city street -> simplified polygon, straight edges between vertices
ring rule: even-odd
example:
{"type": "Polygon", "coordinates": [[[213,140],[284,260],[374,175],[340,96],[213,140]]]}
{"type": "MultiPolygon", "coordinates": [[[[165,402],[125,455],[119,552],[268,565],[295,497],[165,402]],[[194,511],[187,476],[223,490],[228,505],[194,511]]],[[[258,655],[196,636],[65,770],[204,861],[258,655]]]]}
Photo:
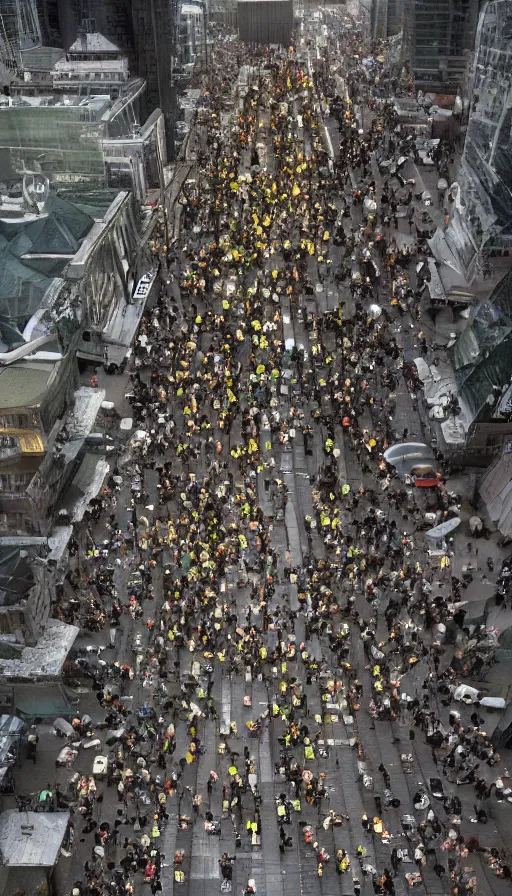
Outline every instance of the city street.
{"type": "MultiPolygon", "coordinates": [[[[174,210],[177,241],[161,253],[165,281],[160,298],[142,321],[126,375],[98,377],[121,417],[133,417],[136,437],[121,447],[95,513],[90,513],[75,561],[80,579],[101,592],[108,618],[100,631],[81,633],[76,646],[89,674],[70,675],[79,690],[78,729],[83,743],[96,736],[101,743],[58,769],[54,759],[65,744],[47,723],[39,724],[36,762],[26,759],[16,773],[18,795],[48,790],[73,807],[74,847],[56,867],[57,892],[66,896],[159,892],[209,896],[224,891],[262,896],[405,894],[502,894],[510,890],[508,757],[496,755],[485,732],[492,719],[486,708],[452,700],[453,692],[463,681],[481,690],[492,665],[473,666],[460,612],[461,590],[452,575],[453,542],[430,554],[424,534],[426,513],[450,520],[450,501],[437,481],[424,488],[392,471],[382,455],[394,443],[430,441],[427,421],[406,365],[418,356],[431,357],[433,326],[424,309],[416,269],[425,249],[412,223],[426,213],[439,224],[444,209],[421,198],[415,182],[420,175],[411,154],[399,178],[386,173],[379,162],[406,152],[389,102],[392,93],[407,95],[407,83],[391,77],[379,45],[365,46],[333,16],[325,51],[319,51],[313,24],[302,28],[293,49],[250,51],[228,37],[216,43],[191,145],[192,167],[174,210]],[[108,771],[91,782],[95,754],[108,756],[108,771]]],[[[457,544],[478,563],[478,543],[466,527],[457,544]]],[[[506,553],[490,541],[497,568],[487,575],[494,588],[506,553]]],[[[446,481],[442,456],[431,461],[446,481]]],[[[477,644],[488,637],[484,630],[470,633],[477,644]]]]}

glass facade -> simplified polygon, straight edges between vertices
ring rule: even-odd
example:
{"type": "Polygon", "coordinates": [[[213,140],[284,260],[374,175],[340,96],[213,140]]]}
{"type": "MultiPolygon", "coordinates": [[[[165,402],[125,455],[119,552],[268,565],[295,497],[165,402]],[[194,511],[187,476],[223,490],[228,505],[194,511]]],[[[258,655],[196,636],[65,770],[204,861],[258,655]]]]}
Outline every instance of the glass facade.
{"type": "Polygon", "coordinates": [[[0,105],[0,157],[4,168],[7,159],[10,170],[0,170],[0,179],[8,180],[16,177],[26,168],[31,169],[39,165],[44,174],[54,181],[65,175],[91,180],[102,179],[104,172],[102,147],[105,125],[101,120],[103,114],[109,110],[111,103],[109,97],[94,97],[75,104],[43,104],[44,98],[26,101],[21,98],[10,106],[0,105]]]}
{"type": "Polygon", "coordinates": [[[471,108],[459,178],[461,190],[462,207],[455,210],[446,233],[447,243],[460,266],[460,270],[470,281],[477,276],[480,262],[491,249],[512,247],[512,4],[511,0],[494,0],[485,4],[480,15],[476,42],[474,63],[471,75],[472,83],[471,108]]]}
{"type": "Polygon", "coordinates": [[[512,272],[509,272],[499,283],[488,300],[476,309],[471,325],[460,336],[454,348],[454,366],[459,392],[475,418],[494,390],[501,390],[510,380],[510,360],[512,352],[512,272]]]}

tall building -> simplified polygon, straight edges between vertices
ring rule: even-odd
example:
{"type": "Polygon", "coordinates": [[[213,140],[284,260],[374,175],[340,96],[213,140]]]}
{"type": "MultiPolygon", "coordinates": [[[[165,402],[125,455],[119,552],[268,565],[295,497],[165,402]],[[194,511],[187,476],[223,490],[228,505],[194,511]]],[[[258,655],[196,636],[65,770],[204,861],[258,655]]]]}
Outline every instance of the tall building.
{"type": "Polygon", "coordinates": [[[470,84],[472,91],[469,120],[458,181],[460,185],[459,201],[455,203],[450,223],[445,233],[445,240],[451,253],[450,263],[471,282],[478,274],[480,260],[493,249],[512,249],[512,167],[510,162],[512,149],[512,0],[490,0],[483,6],[479,18],[470,84]]]}
{"type": "Polygon", "coordinates": [[[478,0],[373,0],[372,13],[372,35],[378,38],[400,38],[402,46],[401,58],[409,60],[416,87],[426,90],[453,93],[463,86],[466,76],[468,62],[473,45],[478,11],[478,0]]]}
{"type": "Polygon", "coordinates": [[[477,0],[417,0],[412,4],[411,59],[416,86],[425,89],[443,90],[447,92],[455,92],[464,80],[470,53],[473,45],[478,5],[477,0]]]}
{"type": "MultiPolygon", "coordinates": [[[[56,61],[72,48],[83,33],[83,22],[90,22],[89,31],[103,35],[103,51],[111,42],[119,55],[127,57],[129,70],[146,82],[146,89],[141,101],[141,119],[146,119],[157,107],[163,111],[169,153],[173,155],[173,124],[176,118],[176,92],[173,82],[173,71],[176,58],[178,0],[0,0],[0,89],[13,81],[35,80],[40,81],[48,80],[56,61]]],[[[73,58],[64,60],[63,69],[68,65],[73,65],[76,72],[79,61],[73,49],[73,58]]],[[[121,66],[119,60],[104,55],[103,62],[112,60],[111,74],[121,66]]]]}
{"type": "Polygon", "coordinates": [[[166,134],[169,151],[173,152],[173,124],[176,108],[176,99],[173,83],[174,48],[176,44],[176,29],[178,4],[177,0],[85,0],[58,0],[59,22],[64,49],[68,50],[77,39],[80,24],[86,11],[86,18],[94,21],[96,31],[104,35],[128,56],[130,69],[147,82],[144,99],[143,118],[158,107],[163,110],[166,126],[166,134]]]}

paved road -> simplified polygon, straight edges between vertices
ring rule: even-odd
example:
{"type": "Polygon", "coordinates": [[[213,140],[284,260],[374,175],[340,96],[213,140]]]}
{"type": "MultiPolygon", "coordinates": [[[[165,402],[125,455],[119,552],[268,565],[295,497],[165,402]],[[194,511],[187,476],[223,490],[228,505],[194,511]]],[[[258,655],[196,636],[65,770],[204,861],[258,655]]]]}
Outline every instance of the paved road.
{"type": "MultiPolygon", "coordinates": [[[[210,896],[220,888],[219,858],[225,851],[234,856],[233,891],[239,895],[251,877],[260,896],[334,896],[354,893],[354,878],[360,879],[363,896],[372,892],[371,876],[363,877],[357,857],[357,846],[364,846],[367,863],[381,871],[388,866],[391,845],[412,850],[402,826],[402,815],[412,812],[412,795],[436,773],[435,758],[419,733],[412,743],[408,737],[412,721],[406,713],[396,721],[373,721],[367,707],[372,688],[370,669],[354,614],[341,617],[336,609],[332,621],[336,631],[346,624],[347,658],[358,671],[364,694],[360,711],[352,715],[343,696],[350,684],[332,648],[327,626],[313,626],[310,614],[302,612],[296,583],[289,580],[290,569],[313,576],[314,564],[333,557],[324,537],[306,531],[306,517],[314,517],[319,471],[325,460],[323,447],[330,432],[324,420],[314,420],[315,402],[297,394],[294,383],[298,375],[296,360],[283,355],[279,385],[274,392],[273,411],[289,422],[291,409],[299,407],[312,427],[311,450],[307,452],[300,432],[282,441],[278,429],[259,428],[260,455],[276,463],[257,472],[255,487],[277,557],[274,594],[270,594],[266,614],[275,614],[275,622],[262,638],[271,652],[280,639],[287,645],[305,643],[310,656],[323,664],[321,674],[312,673],[298,651],[287,663],[286,671],[266,667],[262,676],[253,669],[228,672],[219,658],[215,659],[211,694],[218,717],[200,721],[201,755],[191,763],[182,762],[190,743],[185,712],[176,712],[176,750],[166,769],[180,771],[179,787],[168,803],[169,818],[158,842],[165,857],[161,877],[163,891],[210,896]],[[324,775],[325,795],[316,805],[301,798],[301,810],[287,827],[292,843],[281,853],[275,801],[282,792],[290,795],[290,786],[282,772],[282,741],[288,728],[280,713],[265,722],[259,738],[248,738],[246,724],[277,701],[283,675],[289,687],[296,678],[307,701],[307,711],[301,719],[315,737],[315,759],[306,763],[314,776],[324,775]],[[256,801],[249,787],[230,816],[224,811],[222,785],[231,782],[230,762],[243,766],[247,746],[262,798],[260,840],[253,844],[246,825],[255,818],[256,801]],[[375,796],[384,798],[384,780],[378,769],[381,762],[390,773],[390,789],[400,805],[384,809],[383,818],[391,837],[367,836],[361,824],[362,815],[377,815],[375,796]],[[199,816],[185,830],[179,823],[179,815],[193,818],[192,797],[197,792],[204,797],[199,816]],[[173,883],[173,858],[177,850],[184,851],[184,884],[173,883]],[[221,823],[221,836],[208,836],[203,822],[207,807],[221,823]],[[351,859],[350,872],[337,875],[334,857],[343,848],[351,859]],[[315,842],[331,855],[320,878],[315,842]],[[323,827],[330,810],[347,817],[341,826],[323,827]],[[339,692],[326,702],[327,681],[339,681],[339,692]],[[220,777],[209,798],[206,787],[212,769],[220,777]],[[400,758],[405,753],[414,755],[411,767],[400,758]],[[303,834],[308,824],[314,833],[309,843],[303,834]],[[283,505],[281,482],[288,499],[283,505]],[[221,750],[227,742],[232,756],[221,750]]],[[[143,601],[143,617],[135,622],[125,611],[114,649],[107,648],[102,656],[111,664],[117,659],[133,667],[137,653],[144,657],[144,669],[151,669],[150,620],[159,619],[169,561],[166,555],[151,573],[155,599],[143,601]]],[[[227,565],[214,586],[238,626],[251,618],[258,631],[262,626],[261,608],[256,597],[263,578],[239,560],[227,565]]],[[[118,844],[108,844],[106,857],[119,868],[124,838],[141,837],[136,819],[146,811],[141,799],[118,803],[115,786],[100,785],[102,800],[95,803],[93,821],[119,824],[118,844]]],[[[170,660],[179,657],[179,679],[169,676],[166,695],[156,695],[157,675],[119,682],[123,694],[132,697],[134,708],[146,701],[160,710],[167,696],[180,693],[180,684],[193,668],[198,655],[185,647],[168,649],[170,660]]],[[[313,297],[319,321],[342,300],[347,320],[356,313],[349,285],[337,284],[332,276],[341,261],[341,252],[332,247],[330,269],[310,259],[307,274],[315,284],[320,271],[323,281],[313,297]]],[[[60,745],[48,726],[40,726],[39,762],[29,770],[30,778],[18,777],[20,789],[35,791],[58,782],[64,787],[73,770],[53,768],[53,758],[60,745]]],[[[310,358],[318,335],[307,323],[302,304],[281,295],[276,336],[289,346],[303,346],[310,358]]],[[[352,492],[373,487],[373,474],[363,471],[357,453],[337,422],[334,430],[339,480],[350,485],[352,492]]],[[[144,497],[135,503],[138,517],[177,519],[181,506],[179,497],[159,505],[159,477],[153,460],[145,465],[144,497]]],[[[58,864],[58,893],[68,893],[74,880],[83,879],[83,863],[90,859],[95,833],[86,833],[77,814],[75,853],[58,864]]],[[[406,386],[400,380],[392,426],[397,433],[408,427],[410,438],[422,435],[422,422],[406,386]]],[[[371,612],[362,577],[353,583],[335,580],[333,600],[342,608],[351,589],[355,594],[354,610],[367,620],[371,612]]],[[[126,534],[133,512],[129,462],[122,470],[123,484],[117,495],[117,524],[126,534]]],[[[139,556],[128,553],[115,569],[115,588],[126,606],[139,556]]],[[[407,316],[393,317],[390,326],[402,353],[412,349],[419,325],[407,316]]],[[[201,478],[210,468],[203,451],[185,466],[175,452],[166,457],[183,486],[190,471],[201,478]]],[[[262,104],[259,131],[269,169],[278,172],[280,163],[274,154],[267,110],[262,104]]],[[[449,892],[448,877],[438,878],[429,859],[417,891],[440,895],[449,892]]],[[[421,699],[429,667],[421,661],[402,685],[407,694],[421,699]]],[[[503,886],[477,857],[472,857],[483,892],[501,893],[503,886]]],[[[240,420],[235,418],[229,434],[213,428],[226,453],[242,441],[240,420]]],[[[212,479],[216,488],[232,472],[234,490],[248,494],[238,464],[230,460],[228,469],[212,479]]],[[[80,696],[80,709],[98,721],[103,714],[92,690],[80,696]]],[[[414,531],[414,520],[400,507],[389,513],[410,536],[414,531]]],[[[393,882],[399,896],[409,889],[403,872],[415,869],[415,864],[404,865],[393,882]]],[[[90,530],[97,545],[107,538],[106,515],[90,530]]],[[[464,787],[464,834],[468,831],[473,789],[464,787]]],[[[186,426],[183,404],[177,400],[172,410],[179,432],[186,426]]],[[[122,405],[125,380],[115,377],[108,388],[122,405]]],[[[83,774],[91,772],[92,757],[82,752],[74,765],[83,774]]],[[[336,155],[339,138],[334,118],[324,121],[336,155]]],[[[239,353],[244,365],[240,381],[247,386],[250,369],[247,349],[239,353]]],[[[327,354],[338,348],[332,331],[322,335],[327,354]]],[[[82,637],[80,643],[108,644],[105,631],[93,637],[82,637]]],[[[379,395],[381,370],[367,371],[371,385],[379,395]]],[[[420,536],[415,538],[414,560],[426,564],[420,536]]],[[[376,641],[387,639],[387,626],[379,613],[376,641]]],[[[340,511],[348,532],[357,512],[353,509],[340,511]]],[[[315,370],[316,381],[330,377],[328,367],[318,363],[315,370]]],[[[360,224],[360,208],[354,207],[345,228],[360,224]]],[[[304,763],[304,746],[300,742],[292,751],[295,762],[304,763]]],[[[262,319],[272,321],[277,306],[267,301],[262,319]]],[[[297,124],[297,139],[310,146],[310,135],[297,124]]],[[[199,239],[196,231],[182,231],[182,244],[199,239]]],[[[504,809],[492,804],[492,825],[499,822],[504,809]]],[[[240,519],[231,493],[228,519],[240,519]]],[[[201,348],[207,353],[211,333],[201,333],[201,348]]],[[[135,892],[145,891],[140,871],[135,876],[135,892]]],[[[248,172],[251,160],[246,151],[240,170],[248,172]]],[[[215,425],[215,416],[205,400],[204,410],[215,425]]],[[[221,616],[234,641],[236,629],[221,616]]],[[[378,194],[383,185],[373,164],[378,194]]],[[[215,313],[222,313],[221,298],[216,299],[215,313]]],[[[163,774],[152,762],[151,776],[163,774]]],[[[345,189],[348,201],[352,191],[350,178],[345,189]]],[[[372,427],[371,412],[361,423],[372,427]]],[[[245,555],[248,564],[253,547],[251,542],[245,555]]],[[[414,283],[414,264],[407,271],[414,283]]],[[[491,834],[500,846],[500,834],[491,834]]]]}

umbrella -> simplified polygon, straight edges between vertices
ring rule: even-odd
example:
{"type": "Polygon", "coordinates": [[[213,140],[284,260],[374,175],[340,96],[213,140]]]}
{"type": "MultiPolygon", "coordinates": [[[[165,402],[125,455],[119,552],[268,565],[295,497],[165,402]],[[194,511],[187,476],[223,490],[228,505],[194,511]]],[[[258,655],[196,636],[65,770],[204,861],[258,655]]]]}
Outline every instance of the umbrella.
{"type": "Polygon", "coordinates": [[[387,463],[391,466],[395,468],[397,472],[402,478],[409,474],[414,466],[423,463],[427,464],[435,460],[433,450],[424,443],[406,442],[396,444],[385,450],[383,456],[387,463]]]}

